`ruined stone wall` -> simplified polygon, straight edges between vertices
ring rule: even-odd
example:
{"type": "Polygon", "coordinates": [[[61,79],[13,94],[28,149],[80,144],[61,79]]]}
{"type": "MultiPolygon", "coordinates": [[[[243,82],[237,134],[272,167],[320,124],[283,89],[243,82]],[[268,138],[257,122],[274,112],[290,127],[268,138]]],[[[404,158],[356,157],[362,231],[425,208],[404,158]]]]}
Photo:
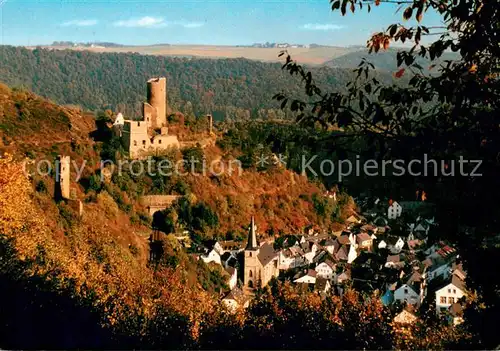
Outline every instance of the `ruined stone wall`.
{"type": "Polygon", "coordinates": [[[123,140],[125,148],[129,151],[129,156],[132,158],[137,158],[142,154],[147,152],[151,146],[151,142],[148,133],[148,124],[143,121],[126,121],[124,126],[123,135],[123,140]]]}
{"type": "Polygon", "coordinates": [[[157,125],[157,112],[156,108],[152,106],[149,103],[145,102],[143,104],[143,118],[148,124],[149,128],[155,129],[157,125]]]}
{"type": "Polygon", "coordinates": [[[153,216],[155,212],[164,210],[172,205],[174,201],[180,198],[182,196],[174,195],[148,195],[140,198],[141,205],[145,206],[150,216],[153,216]]]}
{"type": "Polygon", "coordinates": [[[139,158],[154,154],[159,151],[166,150],[170,148],[180,148],[180,144],[176,135],[159,134],[150,139],[148,132],[148,124],[144,121],[126,121],[123,130],[123,143],[126,150],[128,150],[130,158],[139,158]]]}
{"type": "Polygon", "coordinates": [[[180,148],[180,144],[178,139],[177,136],[173,135],[156,135],[152,140],[152,144],[151,142],[152,147],[158,150],[165,150],[171,147],[180,148]]]}

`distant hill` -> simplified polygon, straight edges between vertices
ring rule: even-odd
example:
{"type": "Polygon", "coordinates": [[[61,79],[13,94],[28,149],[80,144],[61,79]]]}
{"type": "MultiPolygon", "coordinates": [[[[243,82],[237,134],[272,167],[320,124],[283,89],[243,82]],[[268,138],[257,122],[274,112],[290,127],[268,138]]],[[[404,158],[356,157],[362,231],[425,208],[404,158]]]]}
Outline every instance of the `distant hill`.
{"type": "MultiPolygon", "coordinates": [[[[367,49],[363,48],[332,59],[324,64],[327,66],[337,68],[356,68],[363,58],[372,63],[376,69],[392,72],[397,69],[397,61],[396,57],[398,50],[394,48],[376,53],[369,54],[367,49]]],[[[445,60],[452,60],[458,58],[458,55],[454,53],[445,53],[438,62],[442,62],[445,60]]],[[[425,70],[431,65],[429,59],[417,58],[417,63],[421,65],[425,70]]]]}
{"type": "Polygon", "coordinates": [[[270,43],[252,46],[239,45],[235,46],[215,45],[196,45],[158,44],[142,46],[138,45],[123,45],[108,43],[84,43],[62,42],[57,42],[57,45],[41,46],[43,48],[62,50],[68,49],[75,50],[86,50],[94,52],[105,52],[136,53],[140,54],[173,57],[192,57],[217,59],[232,58],[244,58],[258,61],[269,62],[284,62],[283,57],[279,57],[279,53],[283,50],[287,50],[293,55],[295,60],[307,65],[321,65],[334,58],[345,54],[351,52],[354,48],[346,47],[326,46],[314,44],[308,46],[302,45],[296,45],[284,43],[270,43]]]}

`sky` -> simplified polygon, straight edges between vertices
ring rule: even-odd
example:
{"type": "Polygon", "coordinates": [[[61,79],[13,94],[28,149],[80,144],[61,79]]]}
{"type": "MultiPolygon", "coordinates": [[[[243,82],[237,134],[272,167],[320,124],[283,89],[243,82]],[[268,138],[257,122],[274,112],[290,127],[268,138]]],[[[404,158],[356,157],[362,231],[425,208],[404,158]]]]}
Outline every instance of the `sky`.
{"type": "MultiPolygon", "coordinates": [[[[0,0],[0,45],[46,45],[56,41],[91,42],[111,42],[128,45],[176,44],[243,45],[268,42],[284,42],[302,44],[313,43],[336,46],[365,45],[368,38],[372,33],[383,30],[390,24],[401,20],[402,12],[396,13],[397,6],[388,4],[372,8],[370,15],[364,10],[353,15],[349,12],[344,18],[338,11],[331,12],[329,0],[143,0],[11,0],[0,0]]],[[[423,19],[429,24],[438,24],[438,17],[430,15],[423,19]]]]}

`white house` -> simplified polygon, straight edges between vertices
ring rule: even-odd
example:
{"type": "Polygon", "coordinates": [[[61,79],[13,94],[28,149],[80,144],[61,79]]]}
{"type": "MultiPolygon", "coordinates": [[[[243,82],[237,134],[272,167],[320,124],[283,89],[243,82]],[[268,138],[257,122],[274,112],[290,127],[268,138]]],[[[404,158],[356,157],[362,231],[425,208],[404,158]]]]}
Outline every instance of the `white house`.
{"type": "Polygon", "coordinates": [[[357,244],[359,248],[366,249],[371,249],[371,248],[373,244],[373,240],[371,236],[366,233],[361,233],[356,235],[357,244]]]}
{"type": "Polygon", "coordinates": [[[420,296],[419,292],[415,291],[414,288],[407,284],[402,284],[399,288],[395,290],[394,295],[394,300],[402,302],[406,302],[407,304],[416,305],[420,305],[420,296]]]}
{"type": "Polygon", "coordinates": [[[460,279],[457,275],[453,275],[447,279],[445,285],[438,289],[435,293],[436,312],[439,314],[442,312],[446,311],[455,303],[461,298],[466,295],[465,286],[464,281],[460,279]]]}
{"type": "Polygon", "coordinates": [[[452,261],[446,261],[440,257],[429,257],[422,262],[426,268],[425,273],[425,277],[428,283],[429,282],[439,277],[446,279],[448,279],[451,274],[452,261]]]}
{"type": "Polygon", "coordinates": [[[221,258],[218,252],[214,249],[212,249],[205,255],[201,255],[200,258],[206,263],[214,262],[220,265],[221,265],[221,258]]]}
{"type": "Polygon", "coordinates": [[[317,271],[310,269],[305,273],[301,272],[294,277],[295,278],[294,283],[298,283],[315,284],[316,282],[317,271]]]}
{"type": "Polygon", "coordinates": [[[233,267],[227,267],[226,270],[230,276],[228,284],[231,290],[235,288],[237,284],[237,269],[236,269],[233,267]]]}
{"type": "Polygon", "coordinates": [[[331,284],[329,280],[327,279],[322,278],[318,277],[315,284],[314,289],[319,292],[324,293],[328,292],[331,288],[331,284]]]}
{"type": "Polygon", "coordinates": [[[346,281],[351,279],[351,276],[350,271],[345,271],[336,276],[335,280],[337,284],[341,284],[345,282],[346,281]]]}
{"type": "Polygon", "coordinates": [[[323,246],[327,251],[328,253],[332,255],[338,250],[339,246],[338,242],[332,239],[328,239],[324,244],[323,246]]]}
{"type": "Polygon", "coordinates": [[[427,235],[429,231],[430,227],[427,222],[421,221],[420,222],[412,223],[408,224],[408,228],[411,234],[412,233],[417,233],[421,235],[427,235]]]}
{"type": "Polygon", "coordinates": [[[115,120],[113,124],[115,126],[123,126],[125,124],[125,120],[123,115],[122,113],[118,113],[115,120]]]}
{"type": "Polygon", "coordinates": [[[355,247],[356,249],[357,247],[356,236],[351,232],[348,237],[350,245],[355,247]]]}
{"type": "Polygon", "coordinates": [[[360,217],[358,215],[354,214],[347,218],[346,222],[352,224],[360,224],[362,221],[360,217]]]}
{"type": "Polygon", "coordinates": [[[464,322],[463,315],[463,309],[460,303],[454,303],[454,304],[450,306],[449,310],[450,318],[453,323],[453,325],[457,325],[462,323],[464,322]]]}
{"type": "Polygon", "coordinates": [[[312,263],[314,258],[314,255],[315,257],[318,249],[318,246],[315,244],[313,244],[311,248],[311,251],[305,253],[304,256],[304,260],[308,263],[312,263]]]}
{"type": "Polygon", "coordinates": [[[356,259],[358,255],[356,249],[354,245],[350,245],[349,250],[348,256],[347,263],[351,263],[356,259]]]}
{"type": "Polygon", "coordinates": [[[215,242],[212,249],[216,251],[219,255],[221,255],[225,252],[223,248],[219,242],[215,242]]]}
{"type": "Polygon", "coordinates": [[[399,253],[398,255],[389,255],[384,266],[387,268],[400,268],[404,266],[404,262],[401,262],[399,253]]]}
{"type": "Polygon", "coordinates": [[[390,204],[387,211],[387,215],[389,219],[395,219],[401,216],[402,211],[402,207],[398,202],[394,201],[390,201],[390,204]]]}
{"type": "Polygon", "coordinates": [[[384,240],[380,240],[380,242],[378,244],[378,248],[381,249],[387,248],[387,244],[384,240]]]}
{"type": "Polygon", "coordinates": [[[321,263],[316,266],[315,271],[317,272],[317,276],[328,280],[331,280],[333,277],[335,269],[335,264],[329,260],[325,260],[327,261],[321,263]]]}
{"type": "Polygon", "coordinates": [[[304,250],[304,258],[307,263],[312,263],[314,258],[316,255],[318,251],[318,245],[315,243],[304,242],[301,246],[304,250]]]}
{"type": "Polygon", "coordinates": [[[341,246],[337,252],[335,254],[335,259],[339,261],[347,261],[348,259],[348,255],[349,251],[347,248],[347,246],[341,246]]]}
{"type": "Polygon", "coordinates": [[[299,246],[295,246],[285,250],[281,250],[279,253],[279,268],[284,270],[296,268],[302,266],[306,264],[305,258],[303,256],[303,251],[299,246]]]}
{"type": "Polygon", "coordinates": [[[249,300],[245,295],[242,290],[237,287],[236,287],[230,291],[222,300],[222,302],[229,310],[233,312],[235,311],[240,307],[247,308],[249,304],[249,300]]]}
{"type": "Polygon", "coordinates": [[[400,237],[389,236],[384,240],[387,244],[387,247],[393,254],[400,253],[403,248],[405,244],[404,240],[400,237]]]}

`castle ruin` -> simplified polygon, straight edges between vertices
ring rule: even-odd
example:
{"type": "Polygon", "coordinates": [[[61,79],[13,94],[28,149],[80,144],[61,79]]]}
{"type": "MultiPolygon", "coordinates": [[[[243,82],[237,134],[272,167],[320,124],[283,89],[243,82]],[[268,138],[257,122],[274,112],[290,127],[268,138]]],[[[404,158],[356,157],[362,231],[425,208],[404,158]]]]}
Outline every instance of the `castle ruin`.
{"type": "Polygon", "coordinates": [[[126,119],[120,120],[117,119],[113,127],[117,135],[121,136],[123,145],[128,152],[130,158],[138,159],[170,148],[181,148],[177,136],[168,134],[167,119],[167,89],[166,85],[167,81],[165,77],[154,78],[149,79],[147,83],[147,102],[143,102],[143,117],[141,121],[130,120],[126,119]]]}
{"type": "Polygon", "coordinates": [[[65,199],[70,199],[70,156],[61,156],[59,155],[56,160],[55,165],[55,181],[54,198],[58,201],[65,199]]]}
{"type": "Polygon", "coordinates": [[[71,165],[70,156],[63,156],[59,155],[56,159],[55,166],[55,181],[54,198],[58,203],[63,201],[75,211],[81,218],[83,215],[83,204],[80,200],[76,199],[75,188],[71,189],[71,174],[70,170],[71,165]],[[71,194],[71,190],[73,190],[73,194],[71,194]]]}

